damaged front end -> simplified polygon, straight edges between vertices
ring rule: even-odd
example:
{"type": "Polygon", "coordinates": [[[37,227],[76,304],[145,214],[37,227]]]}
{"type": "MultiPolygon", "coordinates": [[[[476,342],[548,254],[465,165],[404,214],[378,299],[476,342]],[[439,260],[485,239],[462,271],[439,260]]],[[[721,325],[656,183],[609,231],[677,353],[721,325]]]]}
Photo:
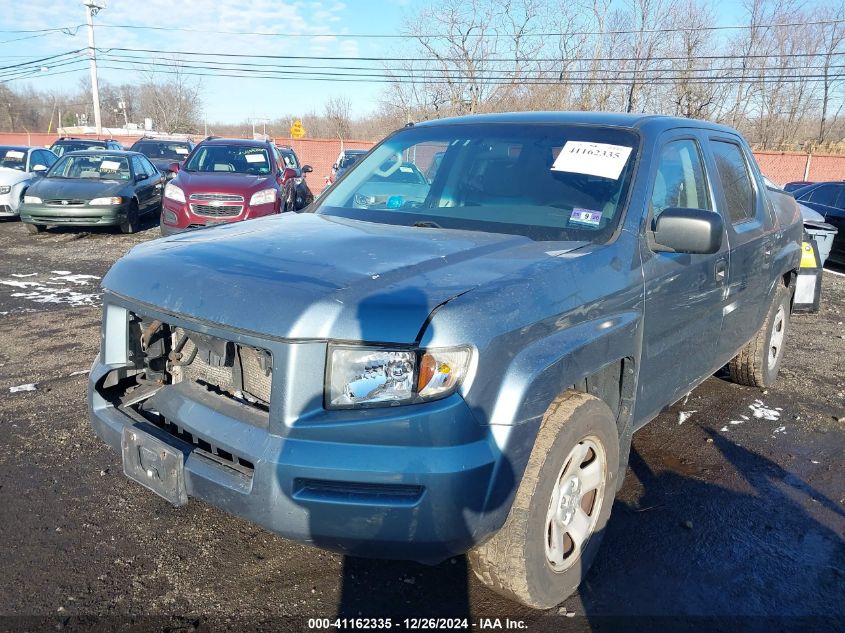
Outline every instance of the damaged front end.
{"type": "Polygon", "coordinates": [[[104,328],[103,356],[107,363],[117,366],[103,376],[95,387],[98,394],[116,408],[137,422],[150,424],[180,442],[187,452],[194,452],[246,475],[251,475],[254,468],[252,461],[179,424],[180,410],[186,402],[202,402],[213,408],[224,408],[237,413],[236,417],[254,427],[268,429],[272,379],[272,356],[269,351],[181,327],[119,308],[116,316],[107,313],[104,328]]]}

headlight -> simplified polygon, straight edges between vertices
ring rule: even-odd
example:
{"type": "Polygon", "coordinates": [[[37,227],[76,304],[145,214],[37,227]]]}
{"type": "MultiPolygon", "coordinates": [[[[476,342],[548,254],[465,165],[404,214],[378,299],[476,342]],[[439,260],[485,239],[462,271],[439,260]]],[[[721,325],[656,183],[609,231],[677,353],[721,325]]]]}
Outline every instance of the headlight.
{"type": "Polygon", "coordinates": [[[182,189],[177,186],[174,183],[170,182],[165,186],[164,193],[164,197],[173,201],[181,203],[185,203],[186,201],[185,195],[182,189]]]}
{"type": "Polygon", "coordinates": [[[24,203],[27,204],[40,204],[42,203],[42,199],[36,196],[25,195],[24,198],[24,203]]]}
{"type": "Polygon", "coordinates": [[[275,189],[268,189],[262,190],[253,194],[250,200],[250,205],[260,205],[275,202],[277,193],[275,189]]]}
{"type": "Polygon", "coordinates": [[[113,205],[119,205],[122,201],[122,197],[103,197],[92,199],[88,204],[92,206],[113,205]]]}
{"type": "Polygon", "coordinates": [[[326,408],[335,409],[397,405],[439,399],[454,393],[460,385],[467,372],[470,359],[470,350],[466,348],[415,350],[330,346],[326,384],[326,408]]]}
{"type": "Polygon", "coordinates": [[[4,194],[8,194],[11,190],[11,186],[0,186],[0,195],[4,194]]]}

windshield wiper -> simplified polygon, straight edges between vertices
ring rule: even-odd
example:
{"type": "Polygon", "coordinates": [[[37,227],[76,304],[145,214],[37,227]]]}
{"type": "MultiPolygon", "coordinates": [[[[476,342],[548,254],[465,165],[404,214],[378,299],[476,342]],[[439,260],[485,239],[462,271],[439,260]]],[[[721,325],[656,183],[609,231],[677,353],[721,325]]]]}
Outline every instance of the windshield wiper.
{"type": "Polygon", "coordinates": [[[418,221],[411,226],[422,228],[442,228],[440,225],[432,221],[418,221]]]}

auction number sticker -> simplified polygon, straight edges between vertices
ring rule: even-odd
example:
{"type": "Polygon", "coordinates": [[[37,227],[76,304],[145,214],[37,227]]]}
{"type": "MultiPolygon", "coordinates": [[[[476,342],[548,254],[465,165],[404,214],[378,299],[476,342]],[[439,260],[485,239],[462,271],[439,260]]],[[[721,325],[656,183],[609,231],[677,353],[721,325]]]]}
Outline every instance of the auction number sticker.
{"type": "Polygon", "coordinates": [[[630,147],[608,144],[577,141],[567,141],[551,167],[552,171],[558,171],[597,176],[614,180],[618,179],[625,165],[632,150],[630,147]]]}
{"type": "Polygon", "coordinates": [[[107,172],[114,172],[119,171],[121,166],[120,162],[117,161],[103,160],[100,166],[100,171],[107,172]]]}
{"type": "Polygon", "coordinates": [[[599,226],[602,218],[602,212],[579,208],[574,208],[570,217],[571,222],[583,224],[591,226],[599,226]]]}
{"type": "Polygon", "coordinates": [[[248,163],[262,163],[267,161],[263,152],[258,153],[251,153],[245,154],[245,158],[248,163]]]}
{"type": "Polygon", "coordinates": [[[24,157],[24,152],[15,150],[9,150],[5,153],[6,158],[15,159],[20,159],[24,157]]]}

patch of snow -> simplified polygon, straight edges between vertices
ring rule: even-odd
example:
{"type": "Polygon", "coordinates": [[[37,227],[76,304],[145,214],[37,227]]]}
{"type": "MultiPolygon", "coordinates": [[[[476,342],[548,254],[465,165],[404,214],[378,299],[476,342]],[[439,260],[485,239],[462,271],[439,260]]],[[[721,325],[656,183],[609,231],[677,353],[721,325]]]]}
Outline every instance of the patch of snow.
{"type": "Polygon", "coordinates": [[[69,274],[59,277],[51,278],[51,281],[65,281],[77,284],[87,284],[88,280],[99,279],[100,277],[94,275],[76,274],[69,274]]]}
{"type": "Polygon", "coordinates": [[[781,414],[779,410],[769,408],[760,400],[755,400],[753,404],[749,405],[749,409],[751,409],[755,418],[768,420],[771,421],[775,421],[779,420],[781,414]]]}
{"type": "Polygon", "coordinates": [[[30,383],[26,384],[15,386],[9,388],[10,393],[25,392],[29,392],[36,391],[36,383],[30,383]]]}
{"type": "Polygon", "coordinates": [[[85,370],[75,371],[69,374],[69,376],[87,375],[88,374],[90,370],[85,370]]]}
{"type": "Polygon", "coordinates": [[[679,412],[678,419],[678,424],[680,425],[688,419],[694,414],[698,411],[694,410],[692,411],[683,411],[679,412]]]}
{"type": "Polygon", "coordinates": [[[72,274],[71,271],[54,270],[50,272],[53,274],[60,275],[68,275],[72,274]]]}
{"type": "Polygon", "coordinates": [[[0,284],[1,283],[8,286],[19,288],[38,287],[36,286],[42,285],[38,282],[30,281],[29,282],[25,281],[5,280],[0,280],[0,284]]]}
{"type": "Polygon", "coordinates": [[[29,273],[25,274],[13,273],[11,275],[12,277],[21,278],[36,276],[38,275],[37,271],[36,273],[29,273]]]}
{"type": "Polygon", "coordinates": [[[727,432],[729,430],[727,426],[723,426],[720,430],[720,432],[727,432]]]}

